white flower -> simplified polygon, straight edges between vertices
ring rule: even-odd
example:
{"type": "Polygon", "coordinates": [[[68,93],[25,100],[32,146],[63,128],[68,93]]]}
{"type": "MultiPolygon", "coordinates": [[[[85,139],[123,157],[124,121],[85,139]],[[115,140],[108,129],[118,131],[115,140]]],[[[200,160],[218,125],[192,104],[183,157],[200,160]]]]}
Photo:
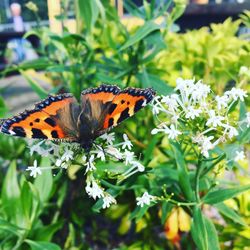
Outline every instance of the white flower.
{"type": "Polygon", "coordinates": [[[116,148],[111,146],[108,146],[105,151],[110,155],[113,156],[118,159],[122,159],[123,158],[123,154],[116,148]]]}
{"type": "Polygon", "coordinates": [[[63,160],[61,161],[66,161],[66,162],[73,159],[74,152],[68,148],[65,148],[65,151],[61,158],[63,160]]]}
{"type": "Polygon", "coordinates": [[[162,129],[154,128],[151,132],[152,135],[154,135],[160,132],[162,132],[162,129]]]}
{"type": "Polygon", "coordinates": [[[217,106],[218,110],[221,110],[223,106],[225,109],[228,105],[229,99],[227,95],[222,95],[224,96],[216,96],[215,100],[217,101],[217,106]]]}
{"type": "Polygon", "coordinates": [[[236,151],[236,157],[235,155],[234,161],[237,161],[235,162],[240,161],[245,159],[245,155],[243,150],[241,151],[236,151]]]}
{"type": "Polygon", "coordinates": [[[210,91],[210,86],[203,84],[202,85],[202,81],[200,81],[195,84],[193,90],[192,88],[191,96],[192,94],[192,99],[195,101],[199,101],[203,98],[206,98],[210,91]]]}
{"type": "Polygon", "coordinates": [[[149,192],[143,192],[145,193],[141,196],[143,197],[138,197],[136,198],[137,202],[137,205],[143,207],[145,205],[150,205],[150,203],[153,199],[154,200],[155,197],[149,194],[147,193],[149,192]]]}
{"type": "Polygon", "coordinates": [[[85,173],[87,173],[87,172],[96,170],[96,168],[93,162],[94,162],[94,155],[91,155],[87,162],[84,164],[86,166],[86,170],[85,173]]]}
{"type": "Polygon", "coordinates": [[[110,133],[108,134],[106,133],[101,136],[99,137],[102,138],[104,140],[106,140],[107,144],[112,145],[113,145],[113,141],[115,140],[115,133],[110,133]]]}
{"type": "Polygon", "coordinates": [[[125,151],[123,154],[123,158],[125,159],[125,163],[127,166],[127,164],[132,162],[134,158],[134,152],[133,152],[126,150],[125,151]]]}
{"type": "Polygon", "coordinates": [[[221,121],[224,120],[224,117],[217,115],[216,115],[214,110],[210,110],[208,111],[209,115],[210,118],[207,120],[206,125],[208,126],[212,125],[213,127],[222,126],[222,125],[221,121]]]}
{"type": "Polygon", "coordinates": [[[145,167],[140,163],[136,161],[132,161],[131,163],[133,167],[136,167],[139,172],[143,172],[145,169],[145,167]]]}
{"type": "Polygon", "coordinates": [[[30,174],[31,177],[32,175],[35,179],[37,175],[41,175],[42,173],[41,169],[39,169],[41,168],[37,166],[37,160],[35,160],[33,166],[29,166],[26,170],[27,171],[31,171],[30,174]]]}
{"type": "Polygon", "coordinates": [[[226,129],[225,132],[226,133],[228,134],[229,139],[232,139],[233,137],[238,135],[239,134],[236,128],[232,126],[227,124],[223,124],[222,126],[226,129]]]}
{"type": "Polygon", "coordinates": [[[123,136],[124,142],[120,143],[122,144],[122,149],[128,148],[128,150],[131,150],[133,145],[132,144],[130,140],[129,140],[127,135],[125,134],[123,134],[123,136]]]}
{"type": "Polygon", "coordinates": [[[94,199],[98,198],[97,197],[99,198],[104,197],[104,193],[101,187],[94,181],[90,182],[92,183],[88,182],[87,181],[87,185],[85,189],[88,195],[94,199]]]}
{"type": "Polygon", "coordinates": [[[156,96],[151,103],[152,108],[152,112],[155,116],[156,115],[161,111],[163,110],[160,101],[159,103],[160,96],[156,96]]]}
{"type": "Polygon", "coordinates": [[[170,126],[170,129],[168,129],[167,134],[168,134],[168,138],[171,139],[176,139],[177,136],[178,138],[178,135],[182,134],[179,130],[178,131],[172,123],[170,126]]]}
{"type": "Polygon", "coordinates": [[[242,101],[244,101],[244,97],[247,97],[247,93],[246,91],[239,88],[237,88],[233,87],[230,91],[226,91],[225,94],[231,96],[234,100],[235,102],[238,98],[242,101]]]}
{"type": "Polygon", "coordinates": [[[97,145],[97,150],[92,152],[97,154],[96,157],[96,158],[100,158],[102,160],[100,161],[105,161],[105,154],[104,149],[97,145]]]}
{"type": "Polygon", "coordinates": [[[201,153],[207,158],[209,157],[209,153],[208,151],[214,148],[213,142],[212,144],[211,141],[214,137],[215,136],[208,136],[210,137],[203,136],[201,142],[200,140],[201,146],[201,153]]]}
{"type": "Polygon", "coordinates": [[[40,155],[43,155],[45,150],[41,147],[41,143],[42,144],[45,142],[43,141],[39,141],[38,143],[34,144],[30,147],[30,155],[33,155],[34,152],[36,152],[40,155]]]}
{"type": "Polygon", "coordinates": [[[188,120],[188,118],[195,119],[195,117],[198,117],[202,111],[202,110],[198,108],[199,109],[195,109],[193,106],[189,106],[187,109],[186,116],[185,116],[188,120]]]}
{"type": "Polygon", "coordinates": [[[102,208],[105,209],[105,208],[109,208],[111,204],[115,204],[117,203],[114,197],[109,194],[105,193],[105,195],[103,199],[103,204],[102,208]]]}
{"type": "Polygon", "coordinates": [[[178,107],[178,104],[175,98],[174,99],[172,94],[171,96],[162,96],[161,102],[166,104],[169,108],[169,110],[174,111],[176,111],[178,107]]]}

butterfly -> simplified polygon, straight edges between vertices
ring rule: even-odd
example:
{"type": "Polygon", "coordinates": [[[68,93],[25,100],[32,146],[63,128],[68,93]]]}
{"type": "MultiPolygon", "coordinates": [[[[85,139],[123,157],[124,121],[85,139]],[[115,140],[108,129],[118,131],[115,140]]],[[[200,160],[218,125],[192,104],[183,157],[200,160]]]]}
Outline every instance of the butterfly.
{"type": "Polygon", "coordinates": [[[51,95],[46,99],[36,104],[34,110],[27,110],[20,114],[11,118],[3,120],[0,128],[0,132],[16,136],[39,139],[59,140],[79,143],[85,152],[89,152],[96,138],[107,132],[111,129],[116,126],[124,120],[132,116],[153,99],[156,93],[152,88],[141,89],[139,88],[127,88],[123,90],[114,85],[103,85],[98,87],[85,89],[81,94],[80,105],[73,95],[69,93],[52,96],[51,95]]]}

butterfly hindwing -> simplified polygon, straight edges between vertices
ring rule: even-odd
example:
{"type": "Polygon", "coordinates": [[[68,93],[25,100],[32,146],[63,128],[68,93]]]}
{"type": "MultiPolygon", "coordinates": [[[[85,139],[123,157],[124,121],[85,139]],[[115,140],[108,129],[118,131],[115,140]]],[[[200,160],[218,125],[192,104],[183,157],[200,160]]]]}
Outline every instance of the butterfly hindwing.
{"type": "Polygon", "coordinates": [[[104,120],[103,127],[103,129],[107,129],[113,127],[117,125],[127,118],[131,117],[148,103],[152,100],[155,94],[154,90],[150,88],[145,89],[133,88],[127,88],[116,95],[111,104],[104,120]]]}
{"type": "Polygon", "coordinates": [[[1,132],[12,135],[30,138],[45,139],[63,139],[74,140],[76,136],[74,134],[76,130],[75,123],[71,117],[70,113],[72,109],[72,105],[76,105],[76,99],[69,94],[62,94],[64,95],[50,96],[41,102],[35,105],[35,109],[26,111],[12,118],[7,119],[3,121],[0,128],[1,132]]]}

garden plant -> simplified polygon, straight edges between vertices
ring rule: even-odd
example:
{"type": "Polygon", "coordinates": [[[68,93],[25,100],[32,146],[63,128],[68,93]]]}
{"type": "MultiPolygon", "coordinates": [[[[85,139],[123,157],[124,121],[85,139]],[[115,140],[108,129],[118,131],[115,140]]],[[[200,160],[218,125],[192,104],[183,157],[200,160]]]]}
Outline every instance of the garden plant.
{"type": "MultiPolygon", "coordinates": [[[[150,104],[109,132],[99,137],[87,156],[79,144],[44,140],[29,140],[0,134],[0,249],[30,249],[34,250],[47,249],[51,250],[66,249],[107,249],[126,250],[149,249],[196,249],[205,250],[228,249],[246,249],[250,244],[249,218],[250,213],[249,184],[250,99],[248,94],[250,78],[250,44],[245,35],[236,36],[240,26],[250,27],[250,14],[247,10],[235,21],[228,19],[223,23],[180,34],[175,22],[185,11],[184,1],[143,1],[143,6],[138,8],[130,1],[124,1],[124,6],[134,20],[132,25],[121,19],[108,0],[75,0],[75,7],[78,33],[72,34],[65,26],[62,34],[52,33],[47,27],[39,27],[29,32],[24,36],[35,35],[40,38],[39,59],[17,65],[10,65],[0,76],[5,77],[9,72],[17,71],[25,78],[39,98],[44,99],[49,95],[70,92],[79,100],[81,92],[85,89],[99,86],[103,83],[121,87],[153,88],[157,94],[150,104]],[[38,84],[35,77],[42,74],[47,77],[50,87],[49,92],[38,84]]],[[[2,96],[0,102],[0,118],[12,117],[2,96]]],[[[61,1],[64,12],[59,18],[64,23],[68,6],[66,1],[61,1]]],[[[31,1],[27,6],[37,16],[37,10],[31,1]]]]}

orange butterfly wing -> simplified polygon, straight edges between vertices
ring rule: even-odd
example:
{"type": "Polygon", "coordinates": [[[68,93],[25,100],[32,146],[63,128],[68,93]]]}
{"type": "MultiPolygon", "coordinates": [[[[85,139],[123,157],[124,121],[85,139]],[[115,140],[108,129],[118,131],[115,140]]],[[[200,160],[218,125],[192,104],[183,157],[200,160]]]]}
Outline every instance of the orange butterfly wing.
{"type": "Polygon", "coordinates": [[[72,95],[68,94],[62,94],[64,95],[50,96],[41,102],[35,105],[35,109],[26,111],[18,115],[8,119],[4,120],[0,128],[0,131],[4,133],[22,137],[42,139],[61,139],[76,140],[76,127],[75,123],[71,117],[70,113],[72,108],[72,105],[76,105],[77,103],[76,99],[72,95]]]}
{"type": "Polygon", "coordinates": [[[113,127],[117,125],[124,120],[132,116],[141,109],[153,99],[155,95],[155,91],[153,89],[149,88],[145,89],[133,88],[127,88],[119,93],[112,101],[112,103],[106,116],[104,120],[103,127],[103,129],[107,129],[111,127],[113,127]]]}

